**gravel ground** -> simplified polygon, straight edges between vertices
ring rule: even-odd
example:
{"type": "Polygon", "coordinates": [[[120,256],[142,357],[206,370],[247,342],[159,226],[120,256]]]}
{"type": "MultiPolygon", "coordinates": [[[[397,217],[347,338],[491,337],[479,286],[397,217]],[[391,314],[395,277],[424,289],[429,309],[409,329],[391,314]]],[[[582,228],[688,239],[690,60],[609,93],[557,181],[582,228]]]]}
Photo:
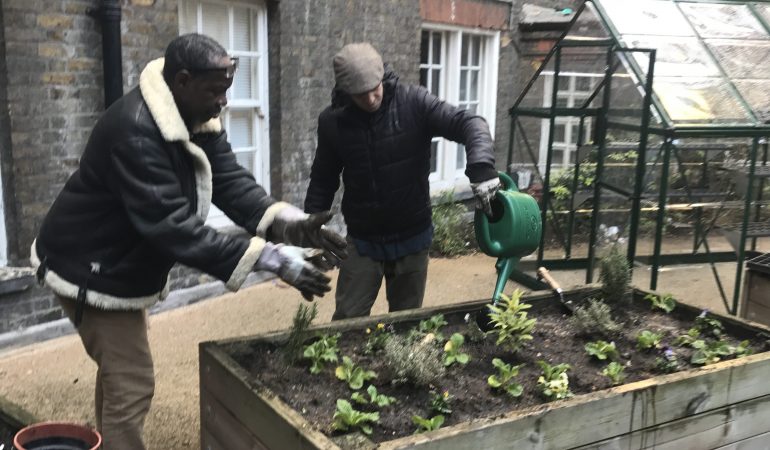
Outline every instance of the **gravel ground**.
{"type": "MultiPolygon", "coordinates": [[[[257,334],[288,327],[293,313],[302,300],[298,293],[283,284],[271,281],[234,293],[152,316],[150,322],[150,338],[155,364],[157,382],[155,398],[145,427],[147,448],[169,450],[199,448],[199,419],[198,342],[257,334]]],[[[86,355],[77,336],[67,336],[0,354],[0,395],[21,406],[42,420],[66,420],[93,423],[93,393],[95,366],[86,355]]],[[[454,259],[432,259],[430,265],[425,305],[439,305],[487,298],[493,293],[495,280],[494,259],[478,254],[454,259]]],[[[677,298],[716,311],[723,311],[710,270],[707,265],[672,268],[661,273],[659,290],[673,293],[677,298]]],[[[565,288],[584,282],[583,271],[553,273],[565,288]]],[[[333,310],[333,295],[318,300],[319,312],[317,323],[330,321],[333,310]]],[[[718,265],[726,286],[732,286],[735,268],[734,262],[718,265]]],[[[648,285],[649,271],[641,269],[635,272],[635,284],[644,287],[648,285]]],[[[374,309],[375,314],[387,312],[387,304],[381,291],[374,309]]],[[[513,283],[509,283],[507,291],[513,288],[513,283]]]]}

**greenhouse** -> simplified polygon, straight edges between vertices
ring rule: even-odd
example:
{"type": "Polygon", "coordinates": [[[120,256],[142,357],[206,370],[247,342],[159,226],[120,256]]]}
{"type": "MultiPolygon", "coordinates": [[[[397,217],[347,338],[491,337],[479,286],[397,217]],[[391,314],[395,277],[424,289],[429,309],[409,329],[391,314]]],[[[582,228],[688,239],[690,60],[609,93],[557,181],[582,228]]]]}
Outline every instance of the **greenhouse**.
{"type": "Polygon", "coordinates": [[[537,256],[537,266],[586,269],[586,282],[593,282],[599,241],[616,230],[627,245],[627,258],[638,265],[650,265],[650,289],[656,289],[661,266],[686,263],[709,264],[726,310],[735,315],[740,300],[744,261],[770,251],[770,247],[762,249],[762,237],[770,237],[770,223],[767,219],[768,142],[770,114],[770,3],[733,1],[625,0],[597,0],[584,2],[510,110],[512,125],[507,164],[512,173],[537,179],[542,185],[541,213],[545,229],[537,256]],[[734,286],[728,286],[720,279],[716,262],[737,261],[734,286]],[[546,240],[563,248],[565,257],[548,260],[544,251],[546,240]]]}

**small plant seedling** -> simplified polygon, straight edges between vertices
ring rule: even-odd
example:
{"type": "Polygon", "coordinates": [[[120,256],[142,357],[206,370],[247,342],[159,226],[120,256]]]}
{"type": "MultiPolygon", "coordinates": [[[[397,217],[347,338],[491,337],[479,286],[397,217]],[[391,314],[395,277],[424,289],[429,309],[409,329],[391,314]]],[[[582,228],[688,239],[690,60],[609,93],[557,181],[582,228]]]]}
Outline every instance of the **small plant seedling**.
{"type": "Polygon", "coordinates": [[[289,336],[284,347],[284,360],[289,365],[293,364],[303,356],[303,343],[306,338],[306,332],[308,328],[317,315],[317,307],[314,302],[310,307],[303,303],[300,303],[293,318],[293,324],[291,328],[289,336]]]}
{"type": "Polygon", "coordinates": [[[378,393],[377,388],[373,385],[369,385],[366,392],[370,395],[368,398],[358,391],[354,392],[351,396],[352,400],[360,404],[371,404],[381,408],[382,407],[389,406],[397,401],[395,397],[393,397],[378,393]]]}
{"type": "Polygon", "coordinates": [[[604,360],[608,359],[613,360],[617,360],[619,356],[615,343],[601,340],[587,343],[584,347],[589,356],[593,356],[600,360],[604,360]]]}
{"type": "Polygon", "coordinates": [[[364,350],[365,354],[373,354],[383,349],[386,341],[392,334],[390,329],[389,331],[384,323],[378,323],[374,329],[366,328],[367,339],[364,350]]]}
{"type": "Polygon", "coordinates": [[[324,335],[311,344],[305,347],[303,353],[303,357],[311,361],[310,373],[315,374],[320,373],[324,366],[325,362],[338,362],[338,349],[337,344],[340,334],[333,335],[324,335]]]}
{"type": "Polygon", "coordinates": [[[428,319],[420,321],[418,325],[418,331],[423,334],[427,334],[432,333],[436,335],[437,339],[443,340],[439,331],[446,325],[448,324],[444,318],[443,314],[436,314],[428,319]]]}
{"type": "Polygon", "coordinates": [[[462,353],[460,349],[464,343],[464,335],[455,332],[446,343],[444,347],[444,365],[448,367],[456,363],[465,365],[470,361],[470,357],[467,353],[462,353]]]}
{"type": "Polygon", "coordinates": [[[608,377],[611,381],[613,385],[617,385],[622,383],[625,378],[624,370],[624,366],[616,361],[611,362],[603,369],[602,374],[608,377]]]}
{"type": "Polygon", "coordinates": [[[571,368],[569,364],[564,363],[555,365],[551,365],[544,361],[537,362],[544,373],[538,378],[538,384],[541,388],[543,395],[550,400],[555,400],[568,398],[573,396],[569,389],[569,380],[566,372],[571,368]]]}
{"type": "Polygon", "coordinates": [[[700,338],[700,332],[697,328],[693,327],[688,330],[686,334],[678,336],[675,341],[675,345],[680,346],[692,346],[698,342],[704,342],[700,338]]]}
{"type": "Polygon", "coordinates": [[[713,318],[708,315],[708,310],[703,310],[695,320],[695,324],[694,328],[698,329],[702,333],[709,334],[718,339],[723,335],[724,328],[721,322],[717,319],[713,318]]]}
{"type": "Polygon", "coordinates": [[[357,390],[362,388],[364,382],[376,377],[377,375],[373,370],[364,370],[361,366],[356,366],[350,358],[346,356],[343,356],[343,361],[342,365],[337,367],[334,374],[341,380],[346,381],[351,389],[357,390]]]}
{"type": "Polygon", "coordinates": [[[661,296],[654,294],[647,294],[643,299],[650,301],[653,309],[657,308],[662,310],[667,313],[672,312],[676,306],[676,302],[671,294],[665,294],[661,296]]]}
{"type": "Polygon", "coordinates": [[[676,354],[673,350],[669,349],[665,349],[661,357],[656,358],[655,362],[656,368],[660,371],[664,373],[673,373],[681,370],[681,366],[679,362],[678,358],[676,354]]]}
{"type": "Polygon", "coordinates": [[[444,415],[437,415],[429,419],[426,419],[418,415],[414,415],[412,419],[414,423],[418,427],[414,434],[432,431],[439,429],[443,424],[445,420],[444,415]]]}
{"type": "Polygon", "coordinates": [[[493,366],[497,368],[498,372],[496,375],[490,375],[488,378],[488,384],[495,389],[502,389],[513,397],[519,397],[523,392],[523,386],[515,381],[515,377],[518,376],[521,365],[512,366],[498,358],[494,358],[492,362],[493,366]]]}
{"type": "Polygon", "coordinates": [[[747,340],[743,341],[737,346],[730,345],[727,341],[721,340],[708,342],[700,341],[693,343],[692,347],[696,349],[691,358],[691,363],[697,365],[706,365],[715,363],[720,361],[723,357],[730,356],[742,357],[752,353],[748,346],[749,342],[747,340]]]}
{"type": "Polygon", "coordinates": [[[493,326],[493,330],[488,333],[497,334],[496,345],[503,345],[511,351],[515,352],[527,341],[532,340],[531,330],[533,330],[537,320],[528,318],[526,310],[532,306],[520,301],[524,292],[516,289],[510,297],[501,294],[501,300],[498,305],[490,305],[488,309],[492,310],[489,314],[490,321],[493,326]]]}
{"type": "Polygon", "coordinates": [[[341,399],[337,399],[337,408],[333,417],[332,429],[340,431],[348,431],[349,429],[356,428],[360,429],[364,434],[369,435],[372,433],[371,423],[377,423],[379,420],[379,412],[363,412],[355,410],[347,400],[341,399]]]}
{"type": "Polygon", "coordinates": [[[573,316],[569,317],[572,323],[582,334],[598,334],[604,336],[611,336],[616,333],[621,329],[620,325],[615,322],[611,315],[611,308],[605,303],[600,300],[594,299],[589,299],[588,304],[584,306],[578,306],[575,310],[573,316]]]}
{"type": "Polygon", "coordinates": [[[637,337],[637,348],[640,349],[660,348],[661,342],[663,335],[660,333],[655,333],[648,330],[642,330],[637,337]]]}
{"type": "Polygon", "coordinates": [[[431,397],[430,410],[438,414],[452,414],[451,402],[454,397],[447,391],[442,392],[444,393],[439,393],[435,391],[431,391],[431,397]]]}

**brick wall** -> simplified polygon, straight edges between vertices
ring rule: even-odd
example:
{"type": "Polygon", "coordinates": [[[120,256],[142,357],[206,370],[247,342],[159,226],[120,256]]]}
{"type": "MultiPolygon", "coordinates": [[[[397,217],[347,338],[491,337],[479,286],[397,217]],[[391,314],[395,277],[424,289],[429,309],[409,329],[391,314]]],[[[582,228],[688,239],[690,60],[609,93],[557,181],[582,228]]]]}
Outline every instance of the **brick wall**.
{"type": "Polygon", "coordinates": [[[271,178],[273,195],[302,206],[308,183],[308,176],[316,145],[316,130],[318,114],[330,104],[333,82],[332,56],[348,42],[370,41],[405,82],[418,83],[420,30],[419,3],[413,0],[304,0],[271,2],[269,6],[269,42],[271,134],[271,178]]]}

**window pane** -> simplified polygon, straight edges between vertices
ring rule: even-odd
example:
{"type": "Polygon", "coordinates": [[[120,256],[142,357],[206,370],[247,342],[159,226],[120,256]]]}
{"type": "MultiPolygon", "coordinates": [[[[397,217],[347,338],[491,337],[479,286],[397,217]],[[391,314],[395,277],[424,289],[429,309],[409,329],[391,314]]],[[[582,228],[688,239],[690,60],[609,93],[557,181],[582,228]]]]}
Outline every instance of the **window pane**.
{"type": "Polygon", "coordinates": [[[184,34],[188,33],[197,32],[197,8],[195,4],[191,2],[186,2],[180,5],[180,34],[184,34]]]}
{"type": "Polygon", "coordinates": [[[437,155],[438,151],[439,141],[434,139],[431,143],[430,169],[430,173],[438,172],[437,171],[437,155]]]}
{"type": "Polygon", "coordinates": [[[470,95],[469,100],[479,100],[478,94],[479,88],[479,75],[478,71],[472,71],[470,74],[470,95]]]}
{"type": "Polygon", "coordinates": [[[230,112],[229,131],[229,139],[233,148],[249,147],[253,147],[253,116],[250,110],[243,111],[239,110],[234,110],[230,112]]]}
{"type": "Polygon", "coordinates": [[[461,144],[457,144],[456,163],[456,168],[457,170],[461,170],[465,168],[465,161],[466,157],[465,152],[465,146],[461,144]]]}
{"type": "Polygon", "coordinates": [[[231,89],[231,94],[233,99],[251,99],[255,97],[255,90],[252,86],[257,82],[256,77],[256,59],[249,57],[240,57],[238,68],[235,75],[231,89]]]}
{"type": "Polygon", "coordinates": [[[462,70],[460,73],[459,99],[459,101],[465,101],[468,99],[467,94],[467,76],[468,74],[466,70],[462,70]]]}
{"type": "Polygon", "coordinates": [[[481,37],[479,36],[472,36],[472,64],[476,66],[480,65],[480,57],[481,37]]]}
{"type": "Polygon", "coordinates": [[[575,91],[582,91],[586,92],[591,91],[592,81],[592,77],[576,76],[575,79],[575,91]]]}
{"type": "Polygon", "coordinates": [[[229,47],[229,33],[228,26],[229,22],[228,17],[227,8],[221,5],[204,3],[202,6],[202,33],[211,37],[221,44],[224,47],[229,47]]]}
{"type": "Polygon", "coordinates": [[[469,46],[468,35],[464,34],[462,39],[461,60],[461,65],[467,66],[469,61],[469,46]]]}
{"type": "Polygon", "coordinates": [[[433,42],[433,64],[441,64],[442,46],[442,34],[434,31],[432,40],[433,42]]]}
{"type": "Polygon", "coordinates": [[[251,20],[251,16],[249,12],[246,8],[233,8],[233,50],[248,51],[252,50],[251,45],[252,39],[251,20]]]}
{"type": "Polygon", "coordinates": [[[429,61],[429,54],[430,32],[428,31],[422,31],[421,36],[420,59],[421,64],[427,64],[429,61]]]}
{"type": "Polygon", "coordinates": [[[561,143],[565,142],[566,133],[565,124],[555,124],[554,131],[554,142],[558,142],[561,143]]]}
{"type": "Polygon", "coordinates": [[[440,96],[440,71],[435,69],[431,70],[432,76],[431,91],[435,96],[440,96]]]}
{"type": "Polygon", "coordinates": [[[420,69],[420,82],[419,80],[420,85],[429,88],[428,81],[428,69],[420,69]]]}
{"type": "Polygon", "coordinates": [[[250,151],[246,152],[235,152],[236,159],[239,164],[245,168],[250,172],[254,172],[254,165],[255,153],[250,151]]]}

